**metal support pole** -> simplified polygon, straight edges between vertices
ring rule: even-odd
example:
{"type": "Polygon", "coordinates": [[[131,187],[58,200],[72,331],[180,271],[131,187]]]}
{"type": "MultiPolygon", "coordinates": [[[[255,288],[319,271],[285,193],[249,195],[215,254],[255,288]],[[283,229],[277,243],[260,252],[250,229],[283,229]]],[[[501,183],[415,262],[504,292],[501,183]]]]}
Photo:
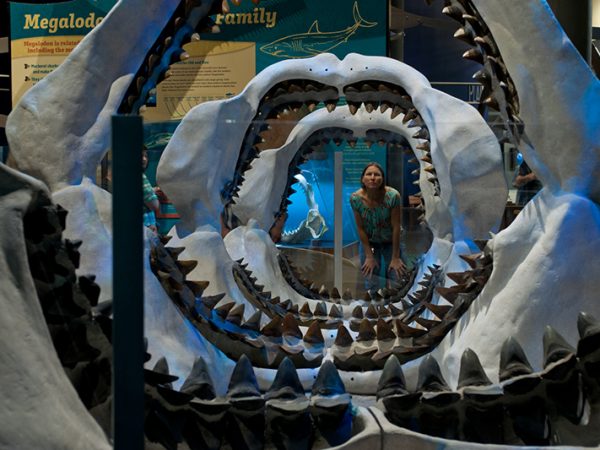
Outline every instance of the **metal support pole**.
{"type": "Polygon", "coordinates": [[[143,142],[143,130],[141,116],[112,116],[113,179],[113,429],[115,450],[144,450],[144,376],[143,369],[144,357],[143,324],[143,223],[142,165],[141,154],[143,142]]]}
{"type": "Polygon", "coordinates": [[[343,151],[336,150],[334,154],[334,284],[341,292],[343,288],[343,268],[342,264],[343,250],[343,151]]]}

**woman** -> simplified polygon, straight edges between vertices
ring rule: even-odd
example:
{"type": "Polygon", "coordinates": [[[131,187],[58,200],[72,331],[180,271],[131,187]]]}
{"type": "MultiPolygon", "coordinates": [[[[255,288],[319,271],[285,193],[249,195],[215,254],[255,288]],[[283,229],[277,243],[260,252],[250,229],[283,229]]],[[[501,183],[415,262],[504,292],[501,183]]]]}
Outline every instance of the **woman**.
{"type": "Polygon", "coordinates": [[[350,203],[353,210],[360,240],[361,272],[366,278],[366,288],[371,292],[378,288],[372,279],[373,274],[378,274],[380,265],[383,261],[386,277],[397,280],[407,268],[400,257],[401,212],[401,197],[397,190],[385,185],[385,177],[382,167],[374,161],[366,165],[361,175],[361,188],[352,194],[350,198],[350,203]]]}

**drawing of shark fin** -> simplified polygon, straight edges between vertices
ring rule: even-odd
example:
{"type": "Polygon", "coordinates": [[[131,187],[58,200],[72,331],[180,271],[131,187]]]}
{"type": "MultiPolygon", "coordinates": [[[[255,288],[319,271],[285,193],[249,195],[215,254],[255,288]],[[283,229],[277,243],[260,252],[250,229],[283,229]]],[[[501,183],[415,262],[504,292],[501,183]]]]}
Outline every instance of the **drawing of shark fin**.
{"type": "Polygon", "coordinates": [[[308,31],[308,34],[319,33],[321,33],[319,29],[318,20],[315,20],[310,27],[308,31]]]}
{"type": "Polygon", "coordinates": [[[373,27],[377,25],[377,22],[370,22],[363,19],[359,12],[358,6],[358,2],[356,1],[355,0],[353,7],[353,16],[356,24],[361,27],[373,27]]]}

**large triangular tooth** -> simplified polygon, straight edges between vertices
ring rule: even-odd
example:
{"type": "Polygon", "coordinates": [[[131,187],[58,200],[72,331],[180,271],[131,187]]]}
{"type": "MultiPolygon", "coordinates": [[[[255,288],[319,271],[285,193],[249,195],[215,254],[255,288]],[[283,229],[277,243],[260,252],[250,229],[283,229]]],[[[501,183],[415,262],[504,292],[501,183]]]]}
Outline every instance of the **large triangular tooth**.
{"type": "Polygon", "coordinates": [[[328,298],[329,298],[329,293],[325,285],[322,285],[319,290],[318,293],[321,297],[328,298]]]}
{"type": "Polygon", "coordinates": [[[461,285],[455,285],[457,286],[445,287],[439,286],[435,288],[436,292],[443,298],[450,303],[453,305],[461,291],[459,291],[456,287],[461,285]]]}
{"type": "Polygon", "coordinates": [[[463,272],[450,272],[446,273],[447,276],[458,285],[460,285],[466,283],[469,279],[472,273],[473,272],[467,271],[463,272]]]}
{"type": "Polygon", "coordinates": [[[431,311],[434,315],[440,319],[444,319],[444,318],[448,313],[451,310],[452,306],[448,305],[440,305],[434,304],[427,302],[423,303],[427,309],[431,311]]]}
{"type": "Polygon", "coordinates": [[[477,47],[473,47],[464,52],[462,56],[465,59],[467,59],[483,64],[484,61],[482,52],[477,47]]]}
{"type": "Polygon", "coordinates": [[[327,316],[327,307],[325,302],[321,302],[317,304],[314,311],[314,316],[318,316],[325,317],[327,316]]]}
{"type": "Polygon", "coordinates": [[[362,300],[366,302],[370,302],[372,299],[370,293],[367,291],[366,291],[363,296],[362,300]]]}
{"type": "Polygon", "coordinates": [[[358,342],[365,341],[370,341],[376,339],[376,333],[371,321],[365,318],[361,322],[359,328],[357,340],[358,342]]]}
{"type": "Polygon", "coordinates": [[[225,296],[224,292],[223,294],[219,294],[211,296],[204,296],[201,298],[202,304],[211,310],[225,297],[225,296]]]}
{"type": "Polygon", "coordinates": [[[310,307],[308,302],[305,302],[300,309],[299,312],[300,315],[309,317],[312,316],[312,311],[311,313],[310,307]]]}
{"type": "Polygon", "coordinates": [[[468,44],[473,45],[475,44],[474,37],[474,36],[470,28],[465,27],[461,27],[454,33],[453,37],[462,41],[468,44]]]}
{"type": "Polygon", "coordinates": [[[417,117],[418,117],[418,113],[416,109],[414,108],[410,108],[403,117],[402,120],[403,124],[405,124],[411,120],[417,117]]]}
{"type": "Polygon", "coordinates": [[[429,153],[431,149],[431,145],[429,141],[425,141],[418,143],[415,148],[419,150],[421,150],[427,153],[429,153]]]}
{"type": "Polygon", "coordinates": [[[297,339],[302,339],[302,333],[299,326],[298,322],[295,317],[291,313],[287,313],[283,319],[282,328],[282,332],[283,336],[292,337],[299,338],[297,339]]]}
{"type": "Polygon", "coordinates": [[[392,317],[395,317],[401,314],[402,314],[403,311],[392,304],[389,305],[389,310],[392,317]]]}
{"type": "Polygon", "coordinates": [[[235,302],[229,302],[215,308],[214,309],[215,313],[221,317],[221,318],[225,319],[236,304],[235,302]]]}
{"type": "Polygon", "coordinates": [[[365,314],[365,317],[369,319],[377,319],[379,316],[376,307],[372,302],[368,307],[365,314]]]}
{"type": "Polygon", "coordinates": [[[468,347],[463,353],[461,358],[460,369],[457,388],[459,389],[468,386],[487,386],[493,384],[487,376],[475,352],[468,347]]]}
{"type": "Polygon", "coordinates": [[[242,327],[251,330],[255,331],[259,331],[260,329],[260,325],[262,314],[260,310],[256,310],[243,324],[242,327]]]}
{"type": "Polygon", "coordinates": [[[389,118],[394,119],[400,114],[403,113],[404,109],[399,105],[394,105],[393,109],[392,110],[391,117],[389,118]]]}
{"type": "Polygon", "coordinates": [[[245,307],[245,303],[238,303],[234,307],[230,309],[229,313],[227,315],[225,320],[234,324],[240,326],[244,316],[245,307]]]}
{"type": "Polygon", "coordinates": [[[346,393],[345,387],[341,378],[333,362],[327,359],[322,365],[315,381],[313,385],[311,393],[313,397],[319,396],[328,397],[341,395],[346,393]]]}
{"type": "Polygon", "coordinates": [[[420,139],[429,140],[430,138],[429,132],[427,128],[425,127],[421,127],[412,137],[415,139],[420,139]]]}
{"type": "Polygon", "coordinates": [[[363,319],[364,317],[363,308],[359,305],[358,305],[353,309],[351,314],[353,318],[359,319],[363,319]]]}
{"type": "Polygon", "coordinates": [[[284,310],[288,311],[291,309],[292,305],[293,304],[291,299],[288,299],[280,303],[280,305],[284,310]]]}
{"type": "Polygon", "coordinates": [[[334,100],[325,101],[326,108],[329,113],[330,111],[330,113],[334,111],[337,105],[337,100],[338,99],[334,100]]]}
{"type": "Polygon", "coordinates": [[[324,344],[324,338],[318,321],[313,321],[307,330],[303,338],[304,342],[315,345],[324,344]]]}
{"type": "Polygon", "coordinates": [[[387,360],[384,366],[382,373],[378,382],[376,397],[379,401],[379,399],[394,395],[401,395],[408,394],[405,378],[400,363],[395,355],[391,355],[387,360]]]}
{"type": "Polygon", "coordinates": [[[410,303],[407,299],[403,298],[400,299],[400,300],[403,306],[404,310],[410,310],[414,305],[410,303]]]}
{"type": "Polygon", "coordinates": [[[261,334],[268,337],[278,338],[282,336],[282,320],[280,316],[276,316],[261,329],[261,334]]]}
{"type": "Polygon", "coordinates": [[[348,347],[352,345],[354,341],[350,333],[342,323],[338,326],[336,338],[334,344],[339,347],[348,347]]]}
{"type": "Polygon", "coordinates": [[[332,305],[329,313],[329,317],[334,318],[343,318],[343,314],[342,310],[335,305],[332,305]]]}
{"type": "Polygon", "coordinates": [[[427,330],[416,328],[411,327],[397,318],[394,322],[396,329],[396,333],[400,338],[418,337],[423,335],[427,333],[427,330]]]}
{"type": "Polygon", "coordinates": [[[352,115],[355,115],[362,104],[359,102],[347,102],[347,105],[349,110],[352,115]]]}
{"type": "Polygon", "coordinates": [[[182,273],[185,275],[187,275],[194,270],[198,263],[198,261],[194,260],[177,260],[177,265],[182,273]]]}
{"type": "Polygon", "coordinates": [[[505,340],[502,346],[500,357],[499,374],[499,379],[501,382],[522,375],[528,375],[533,373],[533,369],[526,356],[524,351],[516,339],[511,336],[505,340]]]}
{"type": "Polygon", "coordinates": [[[426,319],[422,317],[417,317],[415,320],[417,323],[427,329],[428,331],[435,327],[441,323],[442,322],[438,320],[434,320],[426,319]]]}
{"type": "Polygon", "coordinates": [[[175,259],[177,259],[180,254],[185,250],[185,247],[166,247],[166,249],[171,256],[175,259]]]}
{"type": "Polygon", "coordinates": [[[391,315],[389,311],[386,307],[382,305],[378,305],[377,309],[379,317],[381,318],[385,317],[389,317],[391,315]]]}
{"type": "Polygon", "coordinates": [[[227,394],[227,398],[234,399],[252,397],[261,397],[260,389],[259,389],[256,377],[250,360],[246,355],[242,355],[236,364],[232,373],[229,384],[227,394]]]}
{"type": "Polygon", "coordinates": [[[397,337],[393,331],[393,327],[391,323],[387,323],[384,319],[378,319],[377,324],[376,336],[378,341],[394,340],[397,337]]]}
{"type": "Polygon", "coordinates": [[[483,67],[475,73],[472,77],[474,79],[479,82],[483,84],[489,84],[491,81],[491,76],[487,69],[483,67]]]}
{"type": "Polygon", "coordinates": [[[274,297],[267,301],[273,305],[277,305],[280,304],[280,296],[275,296],[277,297],[274,297]]]}
{"type": "Polygon", "coordinates": [[[575,349],[565,340],[563,336],[558,333],[555,329],[550,326],[546,326],[543,337],[544,359],[544,368],[551,364],[569,356],[575,353],[575,349]]]}
{"type": "Polygon", "coordinates": [[[417,390],[423,392],[438,392],[451,391],[445,380],[442,374],[439,366],[436,360],[433,356],[427,355],[421,363],[419,367],[418,375],[417,390]]]}
{"type": "Polygon", "coordinates": [[[342,299],[346,301],[349,301],[353,299],[354,297],[350,289],[349,288],[345,290],[342,296],[342,299]]]}
{"type": "Polygon", "coordinates": [[[207,365],[203,358],[200,357],[195,360],[191,371],[181,387],[180,391],[192,395],[197,398],[203,400],[212,400],[216,398],[216,396],[212,380],[209,373],[207,365]]]}
{"type": "Polygon", "coordinates": [[[305,398],[304,388],[303,388],[297,373],[296,368],[290,358],[285,357],[279,365],[275,378],[265,395],[265,400],[281,399],[285,400],[305,398]]]}
{"type": "Polygon", "coordinates": [[[586,356],[594,352],[600,348],[600,322],[597,321],[595,317],[588,313],[584,312],[580,312],[578,316],[577,325],[578,331],[580,338],[577,348],[577,355],[580,357],[586,356]]]}
{"type": "Polygon", "coordinates": [[[330,297],[333,299],[340,299],[341,297],[341,296],[338,289],[335,287],[333,287],[330,297]]]}
{"type": "Polygon", "coordinates": [[[447,5],[443,8],[442,13],[445,15],[461,23],[464,23],[464,17],[463,19],[464,10],[460,7],[456,5],[447,5]]]}
{"type": "Polygon", "coordinates": [[[201,297],[205,289],[209,286],[209,282],[207,281],[198,281],[186,280],[185,283],[188,288],[192,291],[195,297],[201,297]]]}

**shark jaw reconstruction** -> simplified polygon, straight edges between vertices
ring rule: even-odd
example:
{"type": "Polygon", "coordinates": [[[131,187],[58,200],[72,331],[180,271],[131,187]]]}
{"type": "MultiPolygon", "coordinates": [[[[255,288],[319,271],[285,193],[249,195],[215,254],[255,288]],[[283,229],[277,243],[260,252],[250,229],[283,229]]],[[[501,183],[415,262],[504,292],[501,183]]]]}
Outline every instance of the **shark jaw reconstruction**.
{"type": "MultiPolygon", "coordinates": [[[[600,84],[565,36],[544,0],[445,0],[444,13],[458,22],[457,36],[474,46],[464,55],[483,64],[475,76],[484,86],[485,104],[498,110],[506,127],[502,138],[520,149],[545,186],[509,227],[497,233],[507,195],[498,140],[475,108],[432,88],[426,77],[407,65],[387,58],[350,54],[341,60],[330,54],[283,61],[260,72],[239,96],[202,104],[187,113],[167,146],[158,166],[158,183],[173,202],[182,218],[167,239],[146,235],[145,334],[148,340],[146,382],[146,440],[173,449],[179,444],[192,448],[364,448],[384,444],[400,448],[476,448],[483,444],[597,446],[599,413],[600,303],[596,300],[600,285],[600,227],[598,163],[600,84]],[[286,211],[288,197],[305,158],[325,142],[352,143],[360,139],[408,148],[418,160],[420,193],[434,241],[417,266],[395,285],[368,299],[310,285],[269,238],[268,230],[286,211]],[[286,136],[271,140],[269,131],[285,120],[286,136]],[[290,122],[292,110],[307,111],[290,122]],[[231,230],[223,239],[221,226],[231,230]]],[[[5,233],[0,241],[3,256],[0,299],[8,314],[3,316],[3,406],[1,433],[9,447],[109,448],[110,406],[111,195],[94,185],[90,178],[109,144],[109,116],[117,111],[136,113],[150,91],[181,53],[181,46],[210,14],[223,13],[220,1],[122,0],[56,71],[29,91],[8,118],[7,133],[18,172],[0,165],[0,210],[5,233]],[[31,427],[26,436],[16,431],[26,419],[31,427]],[[167,41],[162,29],[175,30],[167,41]]],[[[306,37],[320,31],[315,23],[306,37]]]]}

